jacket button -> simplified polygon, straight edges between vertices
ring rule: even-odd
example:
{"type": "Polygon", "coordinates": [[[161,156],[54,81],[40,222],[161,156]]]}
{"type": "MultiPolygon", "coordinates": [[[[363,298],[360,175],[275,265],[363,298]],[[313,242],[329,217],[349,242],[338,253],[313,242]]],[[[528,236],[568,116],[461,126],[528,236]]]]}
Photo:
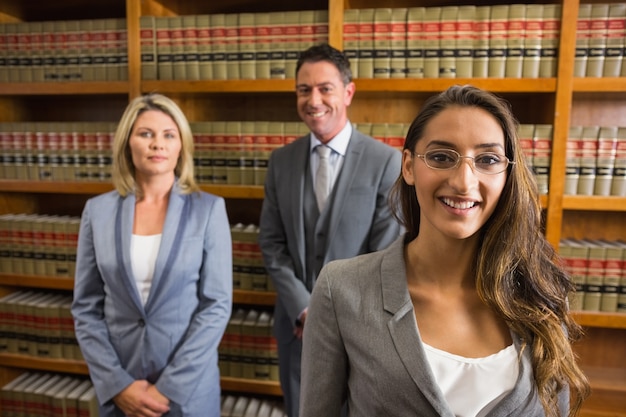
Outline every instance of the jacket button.
{"type": "Polygon", "coordinates": [[[138,325],[141,327],[144,327],[145,326],[145,322],[144,319],[139,319],[138,321],[138,325]]]}

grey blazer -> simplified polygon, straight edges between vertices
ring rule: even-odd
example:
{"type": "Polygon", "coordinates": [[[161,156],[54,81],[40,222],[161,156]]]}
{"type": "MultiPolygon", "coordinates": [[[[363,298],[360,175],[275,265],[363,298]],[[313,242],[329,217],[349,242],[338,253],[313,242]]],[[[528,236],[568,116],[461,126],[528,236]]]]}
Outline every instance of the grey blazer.
{"type": "MultiPolygon", "coordinates": [[[[266,267],[278,294],[278,299],[274,314],[275,323],[274,332],[279,344],[293,339],[293,327],[298,315],[309,305],[310,293],[304,279],[311,274],[306,269],[303,198],[305,179],[309,175],[310,135],[306,135],[290,144],[276,150],[270,156],[260,223],[260,234],[259,241],[266,267]]],[[[393,242],[400,233],[400,226],[391,216],[387,198],[390,189],[400,173],[401,155],[398,151],[354,129],[346,153],[342,169],[333,190],[334,198],[330,214],[327,242],[323,263],[381,249],[393,242]]]]}
{"type": "Polygon", "coordinates": [[[130,243],[134,219],[135,196],[122,197],[114,191],[87,200],[82,216],[79,236],[73,306],[76,335],[87,364],[101,405],[100,416],[122,416],[110,399],[135,380],[144,378],[153,383],[172,402],[169,416],[219,416],[220,396],[217,348],[230,316],[232,297],[232,254],[230,228],[223,199],[206,193],[181,194],[175,184],[170,197],[151,289],[146,304],[142,304],[132,273],[130,255],[130,243]]]}
{"type": "MultiPolygon", "coordinates": [[[[346,260],[328,263],[322,270],[313,291],[304,332],[303,344],[300,417],[339,416],[343,400],[347,398],[350,417],[405,416],[436,417],[454,417],[436,383],[425,355],[407,286],[404,256],[404,239],[400,238],[388,248],[379,252],[346,260]]],[[[520,359],[520,373],[515,387],[487,416],[518,416],[528,417],[545,416],[535,388],[529,352],[527,348],[520,359]]],[[[558,395],[561,415],[568,416],[569,392],[567,388],[558,395]]],[[[520,338],[513,338],[519,352],[520,338]]]]}

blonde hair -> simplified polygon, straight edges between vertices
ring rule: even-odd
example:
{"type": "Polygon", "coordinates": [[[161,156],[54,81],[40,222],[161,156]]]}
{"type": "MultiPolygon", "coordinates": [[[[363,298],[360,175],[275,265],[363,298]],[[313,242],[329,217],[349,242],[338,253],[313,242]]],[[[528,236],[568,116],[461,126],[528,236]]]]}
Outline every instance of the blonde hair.
{"type": "Polygon", "coordinates": [[[138,117],[144,112],[150,110],[159,111],[171,117],[178,127],[181,140],[181,152],[175,170],[175,174],[178,178],[178,185],[183,195],[200,190],[195,181],[194,175],[193,154],[194,147],[192,132],[186,117],[176,103],[164,95],[154,93],[138,97],[132,100],[126,108],[118,124],[113,143],[112,179],[115,189],[123,196],[133,193],[138,194],[142,191],[136,188],[135,170],[129,145],[129,138],[138,117]]]}

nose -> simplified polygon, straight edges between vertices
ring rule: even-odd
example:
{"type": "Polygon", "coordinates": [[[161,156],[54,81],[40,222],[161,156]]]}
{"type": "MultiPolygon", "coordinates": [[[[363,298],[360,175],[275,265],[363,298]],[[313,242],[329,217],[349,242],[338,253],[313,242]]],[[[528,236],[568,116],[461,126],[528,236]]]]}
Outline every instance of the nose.
{"type": "Polygon", "coordinates": [[[450,185],[456,189],[460,194],[469,191],[478,181],[474,168],[472,157],[462,156],[457,167],[451,170],[450,169],[451,174],[449,180],[450,185]]]}
{"type": "Polygon", "coordinates": [[[150,143],[151,148],[155,149],[159,149],[163,148],[164,144],[164,139],[159,135],[155,135],[150,143]]]}
{"type": "Polygon", "coordinates": [[[309,104],[313,106],[314,106],[322,102],[321,98],[322,96],[321,94],[317,88],[313,88],[311,91],[309,98],[309,104]]]}

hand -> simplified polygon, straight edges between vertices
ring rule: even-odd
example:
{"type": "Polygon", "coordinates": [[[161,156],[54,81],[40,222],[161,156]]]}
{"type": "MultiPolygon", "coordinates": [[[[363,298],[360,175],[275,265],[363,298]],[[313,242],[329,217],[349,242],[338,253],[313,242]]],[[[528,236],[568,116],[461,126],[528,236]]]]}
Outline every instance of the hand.
{"type": "Polygon", "coordinates": [[[305,309],[301,314],[294,328],[294,334],[298,339],[302,339],[305,321],[306,319],[308,309],[305,309]]]}
{"type": "Polygon", "coordinates": [[[132,383],[113,398],[114,403],[123,411],[126,416],[131,417],[159,417],[169,411],[169,400],[158,391],[155,386],[144,380],[137,380],[132,383]]]}

